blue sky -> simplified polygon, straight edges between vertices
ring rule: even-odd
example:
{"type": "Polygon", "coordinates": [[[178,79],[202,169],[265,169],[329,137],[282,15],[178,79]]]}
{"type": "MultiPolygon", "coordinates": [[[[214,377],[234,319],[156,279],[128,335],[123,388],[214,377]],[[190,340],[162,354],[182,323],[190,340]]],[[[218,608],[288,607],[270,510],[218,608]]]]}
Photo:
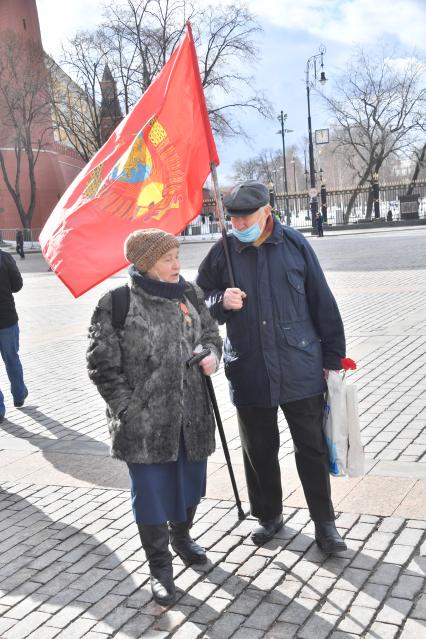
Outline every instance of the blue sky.
{"type": "MultiPolygon", "coordinates": [[[[348,59],[356,46],[370,47],[378,42],[408,55],[416,51],[417,55],[426,57],[426,0],[329,0],[248,0],[248,6],[259,18],[264,30],[258,40],[261,56],[258,67],[254,72],[256,84],[270,98],[277,116],[281,109],[288,114],[286,127],[295,131],[286,136],[286,144],[301,144],[307,133],[307,117],[305,71],[307,58],[317,53],[320,45],[324,44],[327,50],[324,60],[326,74],[330,81],[325,85],[325,92],[333,92],[333,82],[344,70],[348,59]]],[[[57,57],[62,41],[74,34],[76,29],[93,27],[100,19],[102,0],[75,0],[64,2],[53,0],[37,0],[44,45],[48,52],[57,57]]],[[[251,140],[238,139],[218,144],[221,161],[219,176],[222,181],[229,181],[234,161],[254,156],[264,148],[281,149],[281,137],[275,133],[279,128],[278,120],[269,121],[252,112],[242,119],[251,140]]],[[[321,106],[320,100],[313,92],[311,102],[313,129],[328,127],[328,115],[321,106]]],[[[206,0],[194,0],[196,4],[206,0]]]]}

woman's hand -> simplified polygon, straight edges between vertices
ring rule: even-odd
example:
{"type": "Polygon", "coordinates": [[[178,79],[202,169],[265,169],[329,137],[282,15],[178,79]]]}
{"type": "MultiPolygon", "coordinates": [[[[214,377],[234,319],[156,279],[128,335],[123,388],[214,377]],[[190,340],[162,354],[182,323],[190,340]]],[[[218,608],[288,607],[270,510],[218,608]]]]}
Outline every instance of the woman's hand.
{"type": "Polygon", "coordinates": [[[218,357],[212,353],[206,357],[199,362],[199,366],[201,369],[204,375],[209,376],[216,372],[218,365],[218,357]]]}

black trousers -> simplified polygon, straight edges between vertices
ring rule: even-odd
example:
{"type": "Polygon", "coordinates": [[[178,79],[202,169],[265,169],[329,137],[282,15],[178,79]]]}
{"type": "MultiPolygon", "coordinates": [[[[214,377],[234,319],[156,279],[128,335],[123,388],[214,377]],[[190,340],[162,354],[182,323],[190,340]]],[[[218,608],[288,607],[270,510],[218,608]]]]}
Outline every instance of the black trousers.
{"type": "MultiPolygon", "coordinates": [[[[271,520],[282,512],[282,494],[281,475],[278,457],[280,441],[277,420],[278,407],[270,408],[248,406],[237,408],[237,412],[248,493],[252,515],[261,520],[271,520]]],[[[305,399],[287,403],[281,406],[289,427],[294,444],[296,464],[311,517],[315,521],[329,521],[335,518],[331,499],[328,454],[322,428],[323,414],[323,394],[305,399]]]]}

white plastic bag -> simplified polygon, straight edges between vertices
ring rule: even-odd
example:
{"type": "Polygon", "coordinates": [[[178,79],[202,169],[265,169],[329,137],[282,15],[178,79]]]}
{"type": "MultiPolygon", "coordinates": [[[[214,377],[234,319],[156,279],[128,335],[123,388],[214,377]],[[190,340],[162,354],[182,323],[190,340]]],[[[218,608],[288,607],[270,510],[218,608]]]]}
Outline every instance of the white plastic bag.
{"type": "Polygon", "coordinates": [[[346,384],[344,376],[337,371],[330,370],[327,382],[328,390],[326,397],[324,416],[324,431],[329,454],[329,465],[330,473],[335,476],[342,476],[347,475],[352,477],[364,475],[364,453],[361,441],[358,413],[358,403],[356,387],[351,384],[346,384]]]}
{"type": "Polygon", "coordinates": [[[329,453],[329,465],[330,473],[335,476],[342,476],[346,474],[346,466],[348,447],[348,428],[346,416],[346,395],[345,382],[341,374],[337,371],[330,370],[327,381],[328,391],[326,395],[326,399],[324,415],[324,429],[326,441],[329,453]]]}
{"type": "Polygon", "coordinates": [[[347,467],[347,472],[348,476],[353,477],[363,476],[365,473],[364,452],[361,440],[359,418],[357,389],[354,384],[346,384],[346,409],[348,429],[348,444],[347,467]]]}

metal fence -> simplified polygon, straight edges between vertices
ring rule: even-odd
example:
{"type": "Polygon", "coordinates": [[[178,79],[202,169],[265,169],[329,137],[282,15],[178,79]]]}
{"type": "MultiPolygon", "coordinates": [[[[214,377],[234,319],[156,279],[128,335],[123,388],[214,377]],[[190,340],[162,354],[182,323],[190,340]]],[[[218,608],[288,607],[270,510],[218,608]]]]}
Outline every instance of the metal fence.
{"type": "MultiPolygon", "coordinates": [[[[379,221],[397,221],[413,219],[421,219],[426,220],[426,179],[416,181],[413,191],[410,214],[407,214],[407,204],[404,200],[410,183],[405,182],[379,185],[379,221]]],[[[373,191],[371,186],[366,186],[357,191],[350,189],[334,190],[326,192],[327,216],[327,224],[334,226],[349,224],[362,224],[376,219],[372,211],[371,220],[367,218],[368,204],[372,205],[373,191]],[[354,198],[353,206],[346,222],[345,217],[351,198],[354,198]]],[[[285,224],[298,228],[306,228],[311,227],[310,197],[308,191],[284,195],[280,193],[274,194],[275,211],[285,224]]],[[[201,236],[204,240],[215,236],[219,231],[218,225],[215,219],[215,200],[204,200],[202,213],[182,232],[182,236],[201,236]]],[[[321,211],[320,192],[318,198],[318,206],[321,211]]],[[[230,222],[226,224],[230,229],[230,222]]]]}
{"type": "MultiPolygon", "coordinates": [[[[405,182],[379,185],[378,203],[379,221],[426,220],[426,179],[415,181],[411,196],[406,196],[411,183],[405,182]]],[[[355,191],[351,189],[333,190],[326,192],[327,224],[334,226],[349,224],[361,224],[377,219],[372,211],[371,220],[367,216],[368,207],[372,205],[373,191],[372,186],[367,186],[355,191]],[[345,222],[347,209],[352,198],[354,200],[350,214],[345,222]]],[[[310,199],[308,192],[304,192],[284,194],[280,193],[274,194],[275,211],[285,224],[301,229],[311,227],[310,199]]],[[[203,202],[203,208],[201,214],[180,233],[184,242],[185,238],[194,237],[204,240],[215,239],[220,231],[219,226],[215,218],[215,200],[206,198],[203,202]]],[[[23,230],[25,242],[31,247],[38,241],[41,228],[27,230],[23,230]]],[[[15,242],[17,229],[0,229],[0,242],[15,242]]],[[[319,211],[321,209],[321,199],[319,193],[318,202],[319,211]]],[[[231,226],[228,220],[226,224],[229,231],[231,226]]]]}
{"type": "Polygon", "coordinates": [[[3,243],[15,243],[16,239],[16,234],[18,230],[22,230],[24,238],[24,243],[31,248],[38,242],[40,231],[41,233],[41,228],[31,229],[20,229],[17,228],[13,229],[0,229],[0,245],[3,243]]]}
{"type": "MultiPolygon", "coordinates": [[[[379,185],[379,195],[378,200],[379,220],[386,221],[398,221],[405,220],[426,219],[426,180],[418,180],[414,186],[412,196],[407,198],[406,194],[410,183],[395,183],[379,185]]],[[[371,186],[367,186],[356,191],[352,189],[332,190],[326,192],[326,202],[327,208],[326,215],[327,223],[331,225],[360,224],[376,219],[373,209],[371,217],[367,217],[367,210],[372,208],[373,198],[373,191],[371,186]],[[354,200],[349,216],[345,216],[351,199],[354,200]]],[[[275,194],[275,208],[282,219],[288,224],[297,228],[311,227],[310,199],[307,191],[302,193],[280,194],[275,194]]],[[[321,211],[321,200],[319,192],[318,197],[318,207],[321,211]]]]}

